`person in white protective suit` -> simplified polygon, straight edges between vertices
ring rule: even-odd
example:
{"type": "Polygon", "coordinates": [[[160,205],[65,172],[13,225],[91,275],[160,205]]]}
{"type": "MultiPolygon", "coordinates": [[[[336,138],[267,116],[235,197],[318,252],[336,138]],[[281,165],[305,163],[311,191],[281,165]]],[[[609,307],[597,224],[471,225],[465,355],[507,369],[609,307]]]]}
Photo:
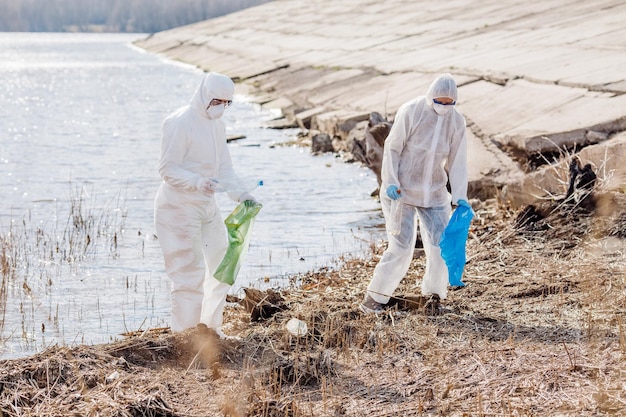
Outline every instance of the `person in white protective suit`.
{"type": "MultiPolygon", "coordinates": [[[[221,118],[225,110],[232,102],[234,91],[234,83],[229,77],[216,73],[207,73],[192,97],[190,103],[167,116],[163,123],[161,154],[158,170],[163,180],[155,197],[155,224],[157,236],[163,253],[166,273],[171,280],[171,328],[175,333],[202,323],[222,334],[223,311],[230,286],[215,279],[213,275],[224,256],[228,246],[227,231],[214,197],[218,178],[231,178],[235,176],[226,140],[225,125],[221,118]]],[[[234,201],[256,200],[248,192],[228,194],[234,201]]]]}
{"type": "Polygon", "coordinates": [[[387,191],[380,196],[388,238],[388,246],[375,269],[360,309],[366,313],[377,313],[381,311],[407,272],[412,259],[417,235],[417,218],[426,256],[426,267],[421,286],[422,294],[446,299],[447,294],[448,272],[438,244],[451,215],[451,204],[458,205],[460,200],[467,201],[467,151],[465,118],[456,110],[457,90],[456,83],[450,74],[442,74],[434,80],[425,96],[420,96],[402,105],[397,112],[394,122],[384,145],[382,172],[382,189],[387,191]],[[451,195],[447,188],[448,181],[451,189],[451,195]]]}

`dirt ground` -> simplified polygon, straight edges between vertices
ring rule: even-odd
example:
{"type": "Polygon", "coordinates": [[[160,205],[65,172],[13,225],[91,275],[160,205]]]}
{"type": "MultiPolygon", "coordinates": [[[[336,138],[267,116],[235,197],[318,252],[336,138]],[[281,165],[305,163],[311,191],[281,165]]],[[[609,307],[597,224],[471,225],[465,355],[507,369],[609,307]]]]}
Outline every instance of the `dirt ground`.
{"type": "Polygon", "coordinates": [[[394,302],[382,315],[363,315],[357,307],[385,244],[372,244],[372,259],[344,259],[339,265],[293,277],[293,287],[263,294],[252,291],[242,300],[231,299],[225,314],[226,332],[239,339],[219,340],[205,328],[172,335],[167,329],[151,329],[111,344],[94,346],[54,347],[31,357],[0,362],[0,416],[467,416],[626,416],[626,274],[626,195],[617,192],[597,199],[596,209],[549,206],[519,213],[493,200],[471,202],[476,213],[467,246],[466,287],[454,290],[438,305],[429,304],[417,293],[426,260],[419,248],[394,302]],[[308,328],[300,336],[287,330],[286,323],[293,318],[301,319],[308,328]]]}

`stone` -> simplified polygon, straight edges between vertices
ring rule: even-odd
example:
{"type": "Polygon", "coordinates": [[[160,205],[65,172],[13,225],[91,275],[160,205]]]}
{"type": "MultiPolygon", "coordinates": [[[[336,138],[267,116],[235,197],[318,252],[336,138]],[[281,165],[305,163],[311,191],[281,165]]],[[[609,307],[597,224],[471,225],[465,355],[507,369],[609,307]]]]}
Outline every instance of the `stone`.
{"type": "Polygon", "coordinates": [[[383,154],[384,152],[384,143],[388,135],[392,125],[392,123],[388,122],[378,113],[371,113],[369,121],[365,132],[366,158],[368,167],[373,170],[376,175],[379,187],[381,186],[382,182],[381,178],[383,154]]]}
{"type": "Polygon", "coordinates": [[[315,154],[322,153],[330,152],[334,152],[335,150],[333,146],[332,141],[330,135],[324,133],[314,135],[311,139],[311,152],[315,154]]]}
{"type": "Polygon", "coordinates": [[[311,121],[313,117],[325,111],[324,108],[318,107],[314,107],[316,108],[309,109],[296,113],[295,113],[294,117],[296,122],[300,128],[307,130],[311,128],[311,121]]]}

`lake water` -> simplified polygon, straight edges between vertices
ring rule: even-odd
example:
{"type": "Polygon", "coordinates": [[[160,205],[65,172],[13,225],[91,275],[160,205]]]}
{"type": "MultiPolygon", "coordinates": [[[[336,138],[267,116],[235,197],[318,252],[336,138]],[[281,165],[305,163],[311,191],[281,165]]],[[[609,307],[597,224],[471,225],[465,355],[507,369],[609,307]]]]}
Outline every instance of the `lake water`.
{"type": "MultiPolygon", "coordinates": [[[[5,240],[3,258],[15,263],[11,277],[2,276],[0,358],[12,358],[34,353],[51,345],[94,344],[118,339],[123,332],[169,325],[169,282],[163,270],[163,261],[153,230],[153,198],[160,182],[156,167],[160,146],[160,126],[165,115],[188,102],[203,74],[198,70],[144,52],[129,44],[142,35],[62,34],[0,34],[0,196],[0,236],[5,240]]],[[[308,149],[273,144],[292,141],[297,131],[266,129],[264,124],[278,115],[253,105],[247,97],[238,95],[224,116],[229,135],[243,135],[247,138],[229,144],[236,171],[243,176],[264,180],[264,185],[252,192],[264,206],[255,223],[250,248],[232,293],[241,295],[241,287],[285,286],[288,276],[333,264],[343,255],[356,256],[367,254],[372,241],[382,238],[382,218],[378,202],[369,196],[378,184],[372,172],[355,164],[346,164],[332,155],[312,156],[308,149]]],[[[237,205],[223,195],[218,198],[224,217],[237,205]]]]}

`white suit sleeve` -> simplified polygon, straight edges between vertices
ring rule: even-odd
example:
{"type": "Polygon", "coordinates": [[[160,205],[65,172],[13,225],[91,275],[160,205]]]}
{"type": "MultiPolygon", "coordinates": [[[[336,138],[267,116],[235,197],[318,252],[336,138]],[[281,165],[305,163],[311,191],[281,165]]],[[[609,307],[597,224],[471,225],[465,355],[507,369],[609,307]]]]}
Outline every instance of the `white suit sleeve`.
{"type": "Polygon", "coordinates": [[[163,125],[162,134],[161,157],[159,162],[158,169],[160,175],[164,181],[173,186],[183,188],[191,191],[198,190],[202,177],[197,174],[182,168],[183,160],[187,151],[187,138],[178,123],[169,123],[166,121],[163,125]]]}
{"type": "Polygon", "coordinates": [[[451,143],[447,163],[447,168],[451,190],[452,199],[452,203],[455,204],[460,200],[467,200],[468,177],[467,162],[467,147],[466,126],[464,120],[462,124],[456,131],[451,143]]]}
{"type": "Polygon", "coordinates": [[[389,134],[384,144],[384,148],[381,178],[383,184],[383,188],[393,185],[400,186],[398,175],[399,163],[401,155],[410,132],[411,124],[410,117],[406,106],[400,106],[389,134]]]}

